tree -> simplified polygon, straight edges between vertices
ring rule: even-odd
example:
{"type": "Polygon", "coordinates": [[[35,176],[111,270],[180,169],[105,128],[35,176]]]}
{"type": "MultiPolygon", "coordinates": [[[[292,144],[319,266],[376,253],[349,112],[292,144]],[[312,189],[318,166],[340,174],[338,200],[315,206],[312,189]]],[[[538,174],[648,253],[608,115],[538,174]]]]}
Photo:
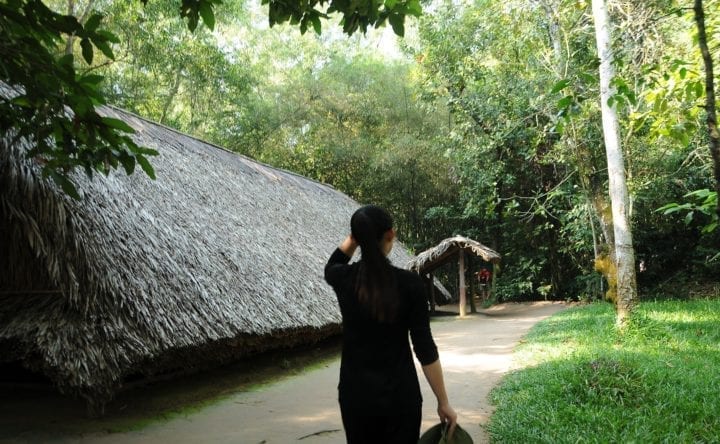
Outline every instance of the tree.
{"type": "MultiPolygon", "coordinates": [[[[427,16],[420,21],[421,45],[416,54],[423,70],[424,96],[435,102],[446,101],[451,112],[449,137],[441,143],[454,163],[453,171],[461,188],[458,198],[434,210],[430,215],[449,215],[454,223],[454,232],[476,237],[501,252],[507,266],[498,294],[504,298],[521,299],[543,294],[556,299],[575,296],[583,282],[574,280],[592,260],[592,243],[585,241],[587,231],[577,221],[587,221],[587,216],[571,211],[578,206],[575,167],[558,148],[559,131],[555,130],[557,91],[551,92],[560,70],[565,76],[568,65],[558,62],[553,49],[564,45],[548,45],[546,17],[545,10],[537,7],[537,1],[507,1],[485,0],[467,8],[457,7],[449,2],[432,17],[427,16]]],[[[556,16],[571,23],[582,17],[581,11],[570,10],[556,16]]],[[[573,54],[585,54],[589,52],[573,48],[573,54]]]]}
{"type": "MultiPolygon", "coordinates": [[[[256,107],[252,119],[258,126],[269,125],[259,131],[263,136],[257,145],[247,139],[259,135],[253,131],[238,131],[235,141],[227,145],[257,159],[329,184],[361,202],[372,202],[387,208],[392,212],[403,242],[411,248],[425,248],[434,243],[436,235],[443,228],[437,220],[429,221],[423,217],[428,209],[452,198],[454,187],[449,176],[450,167],[441,143],[446,116],[434,109],[425,109],[412,85],[412,64],[402,61],[390,61],[368,50],[348,49],[344,42],[317,42],[311,39],[302,43],[293,41],[290,51],[274,49],[258,56],[272,58],[274,63],[285,67],[282,72],[273,74],[273,81],[257,85],[257,96],[267,99],[265,106],[256,107]]],[[[279,46],[273,39],[278,36],[261,34],[260,38],[273,49],[279,46]]],[[[259,63],[272,70],[271,61],[259,63]]]]}
{"type": "Polygon", "coordinates": [[[615,90],[612,84],[614,74],[610,22],[605,0],[592,0],[592,5],[598,53],[600,60],[600,95],[604,136],[609,178],[609,192],[611,201],[615,242],[615,261],[617,276],[617,322],[620,327],[625,325],[636,303],[637,295],[634,250],[632,242],[632,231],[629,223],[628,204],[629,203],[622,149],[620,143],[619,125],[613,98],[615,90]]]}
{"type": "MultiPolygon", "coordinates": [[[[43,174],[52,178],[69,194],[79,197],[68,172],[80,167],[91,177],[95,171],[105,174],[121,164],[129,175],[138,163],[151,178],[155,174],[146,156],[158,154],[153,150],[137,146],[130,136],[134,131],[122,121],[100,116],[94,107],[106,101],[100,87],[103,77],[86,70],[78,71],[73,54],[62,50],[72,45],[73,38],[79,39],[83,58],[91,67],[97,50],[110,60],[115,59],[111,44],[120,42],[117,37],[103,28],[101,14],[92,14],[84,24],[71,15],[65,15],[52,11],[40,0],[9,0],[0,4],[0,81],[11,89],[0,96],[0,130],[10,135],[9,143],[22,139],[29,141],[33,146],[26,154],[42,165],[43,174]]],[[[359,30],[365,32],[369,26],[379,27],[388,21],[398,35],[403,35],[405,16],[422,14],[419,0],[400,0],[381,3],[370,0],[351,2],[340,0],[316,0],[291,2],[272,0],[262,0],[269,8],[269,21],[271,25],[288,22],[299,27],[303,33],[311,26],[317,33],[321,33],[321,20],[332,14],[340,14],[344,33],[350,35],[359,30]]],[[[215,24],[215,8],[223,0],[180,0],[180,14],[192,32],[201,21],[212,30],[215,24]]]]}
{"type": "Polygon", "coordinates": [[[101,29],[102,16],[94,13],[83,26],[75,17],[55,13],[38,0],[12,0],[0,5],[0,52],[2,56],[0,68],[0,81],[4,87],[0,100],[0,130],[8,136],[4,143],[11,145],[24,138],[33,144],[26,154],[42,164],[43,174],[50,177],[68,193],[78,198],[77,191],[67,175],[68,171],[81,166],[90,177],[96,171],[105,173],[121,164],[128,174],[132,173],[137,162],[151,178],[155,175],[146,157],[157,153],[153,150],[137,146],[129,136],[134,131],[120,120],[99,116],[94,106],[105,102],[97,86],[103,78],[88,72],[78,73],[74,65],[74,56],[58,49],[63,42],[61,35],[75,35],[80,41],[83,59],[89,64],[93,63],[96,48],[109,58],[114,57],[110,44],[118,41],[115,36],[101,29]]]}
{"type": "Polygon", "coordinates": [[[705,69],[705,92],[706,100],[705,104],[706,118],[710,152],[713,160],[715,185],[716,215],[720,218],[720,188],[720,132],[718,126],[715,103],[714,77],[712,56],[708,47],[705,22],[705,15],[702,0],[694,0],[694,16],[698,31],[698,44],[699,44],[705,69]]]}
{"type": "MultiPolygon", "coordinates": [[[[214,32],[201,25],[192,33],[178,18],[174,0],[156,0],[146,6],[136,2],[114,2],[101,5],[101,12],[108,17],[106,28],[119,36],[121,43],[113,47],[117,60],[96,68],[94,72],[104,76],[103,91],[108,101],[115,105],[188,134],[229,148],[229,137],[246,118],[248,106],[252,101],[254,90],[259,81],[252,55],[234,49],[225,42],[225,36],[244,28],[247,16],[235,12],[229,20],[231,11],[237,11],[244,3],[237,0],[227,0],[216,8],[217,15],[227,18],[217,22],[214,32]]],[[[256,46],[255,36],[249,36],[241,43],[251,47],[256,46]]]]}

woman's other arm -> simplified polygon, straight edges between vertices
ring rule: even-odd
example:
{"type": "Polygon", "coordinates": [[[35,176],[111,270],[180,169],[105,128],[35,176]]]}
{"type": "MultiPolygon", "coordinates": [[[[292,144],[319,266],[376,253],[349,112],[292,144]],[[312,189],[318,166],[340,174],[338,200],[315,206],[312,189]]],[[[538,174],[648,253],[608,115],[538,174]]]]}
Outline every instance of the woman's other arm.
{"type": "Polygon", "coordinates": [[[453,408],[450,406],[445,387],[441,363],[439,359],[430,364],[422,366],[423,372],[432,390],[436,397],[438,405],[437,411],[441,421],[449,425],[449,431],[448,438],[452,437],[457,423],[457,415],[453,408]]]}
{"type": "Polygon", "coordinates": [[[427,292],[423,283],[416,274],[412,280],[413,307],[410,316],[411,321],[410,328],[410,335],[416,355],[422,367],[423,372],[437,400],[438,406],[437,410],[441,421],[449,425],[449,437],[454,432],[457,421],[457,414],[450,405],[445,387],[442,369],[437,348],[431,333],[427,301],[428,301],[427,292]]]}

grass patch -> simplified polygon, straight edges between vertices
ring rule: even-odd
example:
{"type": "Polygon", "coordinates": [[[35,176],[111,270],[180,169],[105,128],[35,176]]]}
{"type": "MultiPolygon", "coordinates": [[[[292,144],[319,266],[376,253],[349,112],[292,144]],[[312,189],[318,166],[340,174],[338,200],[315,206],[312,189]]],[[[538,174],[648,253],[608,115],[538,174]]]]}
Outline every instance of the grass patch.
{"type": "Polygon", "coordinates": [[[522,369],[511,373],[490,394],[496,410],[488,426],[492,441],[499,443],[679,443],[720,443],[720,306],[719,300],[680,301],[642,302],[625,333],[621,334],[614,328],[615,315],[612,305],[600,303],[569,309],[539,323],[531,330],[516,351],[522,369]]]}

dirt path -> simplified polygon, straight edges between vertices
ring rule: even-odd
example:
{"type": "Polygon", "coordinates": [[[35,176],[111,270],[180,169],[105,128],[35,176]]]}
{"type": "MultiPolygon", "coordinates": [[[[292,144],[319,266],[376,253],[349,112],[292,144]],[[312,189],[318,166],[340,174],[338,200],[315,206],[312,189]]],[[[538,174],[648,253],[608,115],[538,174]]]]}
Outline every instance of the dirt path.
{"type": "MultiPolygon", "coordinates": [[[[174,444],[195,443],[284,444],[296,442],[307,444],[318,443],[344,443],[344,435],[338,409],[336,388],[340,362],[336,359],[317,369],[250,391],[235,394],[200,410],[162,422],[152,424],[140,430],[121,433],[99,433],[68,437],[41,437],[24,434],[22,439],[5,440],[0,437],[1,442],[104,443],[170,443],[174,444]]],[[[473,437],[477,444],[488,442],[481,424],[486,423],[492,411],[487,399],[488,392],[512,366],[512,350],[523,335],[537,322],[565,308],[561,303],[542,302],[523,304],[504,304],[462,319],[452,316],[435,318],[432,327],[440,352],[451,402],[459,414],[459,422],[473,437]]],[[[421,377],[424,401],[423,431],[437,422],[434,398],[427,384],[421,377]]]]}

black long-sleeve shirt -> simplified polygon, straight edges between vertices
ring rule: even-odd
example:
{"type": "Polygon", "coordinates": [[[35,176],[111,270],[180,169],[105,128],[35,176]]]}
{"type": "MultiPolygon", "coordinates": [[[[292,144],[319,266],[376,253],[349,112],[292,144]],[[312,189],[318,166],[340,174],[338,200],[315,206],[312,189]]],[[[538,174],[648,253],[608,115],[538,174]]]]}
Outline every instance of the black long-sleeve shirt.
{"type": "Polygon", "coordinates": [[[350,258],[337,248],[331,256],[325,268],[325,280],[335,289],[343,320],[343,346],[339,387],[339,400],[346,408],[373,414],[397,414],[399,409],[420,405],[422,399],[408,339],[409,332],[415,354],[422,365],[430,364],[438,360],[438,353],[430,329],[426,293],[422,280],[417,274],[393,267],[398,285],[400,302],[398,315],[393,322],[380,322],[375,320],[361,307],[354,290],[354,285],[359,263],[349,264],[350,258]]]}

